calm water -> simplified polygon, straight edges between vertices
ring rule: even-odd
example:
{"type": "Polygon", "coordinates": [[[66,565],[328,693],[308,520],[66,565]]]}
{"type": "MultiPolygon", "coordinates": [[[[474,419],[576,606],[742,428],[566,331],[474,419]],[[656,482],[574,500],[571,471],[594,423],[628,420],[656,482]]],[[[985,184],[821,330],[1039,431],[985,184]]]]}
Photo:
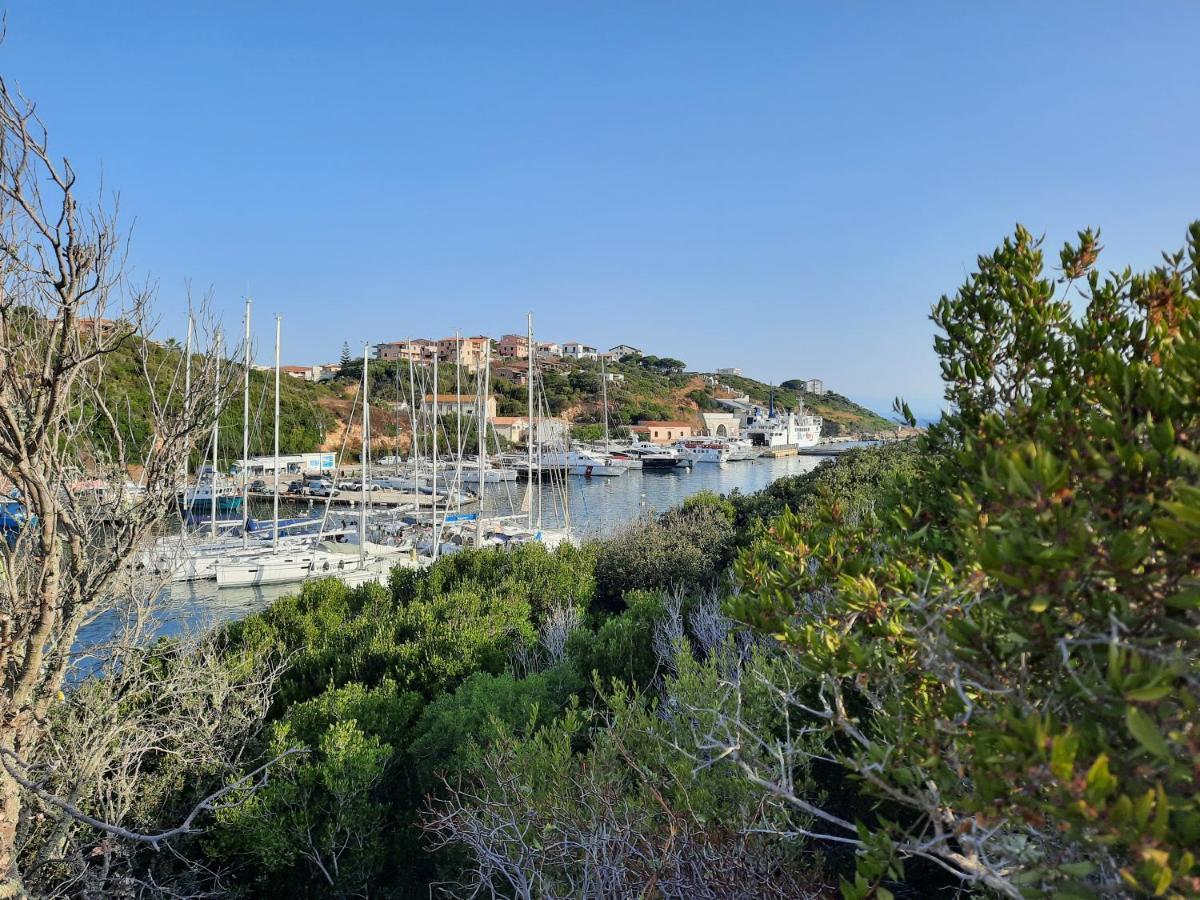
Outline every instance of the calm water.
{"type": "MultiPolygon", "coordinates": [[[[687,497],[703,490],[725,495],[736,489],[751,494],[780,478],[810,471],[823,462],[824,457],[791,457],[734,462],[723,465],[699,464],[688,470],[647,471],[631,470],[619,477],[566,478],[572,530],[583,536],[600,536],[649,513],[659,513],[681,503],[687,497]]],[[[217,590],[214,582],[176,583],[163,592],[166,602],[158,606],[156,632],[167,636],[187,628],[204,627],[239,618],[266,607],[277,598],[295,592],[296,585],[217,590]]],[[[484,485],[484,509],[488,515],[509,513],[520,508],[525,486],[522,482],[484,485]]],[[[547,485],[543,487],[543,523],[549,528],[561,523],[561,487],[556,493],[547,485]]],[[[85,647],[104,640],[112,631],[113,619],[104,617],[80,632],[78,645],[85,647]]]]}
{"type": "MultiPolygon", "coordinates": [[[[619,477],[567,477],[566,482],[572,530],[580,535],[595,536],[614,530],[646,513],[659,513],[677,505],[694,493],[705,491],[727,494],[738,488],[743,494],[758,491],[779,478],[810,471],[822,462],[823,457],[792,456],[783,458],[733,462],[724,465],[697,464],[690,470],[631,470],[619,477]]],[[[485,485],[484,508],[487,513],[509,513],[519,508],[525,487],[522,483],[485,485]]],[[[549,527],[561,524],[561,501],[546,484],[543,488],[543,523],[549,527]]]]}

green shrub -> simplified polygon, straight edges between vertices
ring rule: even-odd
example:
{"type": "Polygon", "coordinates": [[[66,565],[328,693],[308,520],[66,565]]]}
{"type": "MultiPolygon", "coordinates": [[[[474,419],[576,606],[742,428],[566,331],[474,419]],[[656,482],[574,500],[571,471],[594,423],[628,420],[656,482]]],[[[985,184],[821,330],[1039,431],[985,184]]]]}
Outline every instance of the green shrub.
{"type": "Polygon", "coordinates": [[[620,610],[627,591],[664,589],[676,586],[690,588],[715,582],[722,574],[733,539],[734,506],[709,492],[691,496],[681,507],[669,511],[656,518],[648,518],[633,524],[612,537],[595,542],[596,608],[603,611],[620,610]]]}
{"type": "Polygon", "coordinates": [[[617,680],[633,686],[648,687],[658,672],[658,662],[654,649],[654,627],[665,611],[659,592],[635,590],[626,595],[627,608],[619,614],[605,617],[596,630],[578,629],[568,639],[568,656],[582,682],[590,685],[595,679],[605,686],[617,680]]]}
{"type": "Polygon", "coordinates": [[[443,694],[428,704],[417,725],[409,748],[415,779],[423,792],[435,788],[439,775],[450,775],[464,768],[484,748],[501,735],[542,726],[552,721],[582,684],[569,667],[560,667],[518,679],[508,672],[496,675],[480,671],[466,679],[454,692],[443,694]]]}
{"type": "Polygon", "coordinates": [[[1095,273],[1098,237],[1088,231],[1060,253],[1060,283],[1044,275],[1040,245],[1023,228],[986,258],[954,297],[943,297],[934,310],[946,396],[953,409],[921,441],[921,458],[887,502],[853,516],[833,502],[809,514],[786,513],[738,562],[743,593],[729,606],[735,615],[778,637],[794,654],[789,689],[803,684],[812,725],[828,734],[830,756],[890,811],[834,828],[859,848],[859,874],[842,888],[846,898],[870,896],[882,879],[900,877],[904,859],[931,858],[969,883],[1009,896],[1194,895],[1200,892],[1200,786],[1196,767],[1200,714],[1200,229],[1190,228],[1188,248],[1145,275],[1095,273]],[[1074,290],[1082,293],[1079,318],[1073,316],[1074,290]]]}

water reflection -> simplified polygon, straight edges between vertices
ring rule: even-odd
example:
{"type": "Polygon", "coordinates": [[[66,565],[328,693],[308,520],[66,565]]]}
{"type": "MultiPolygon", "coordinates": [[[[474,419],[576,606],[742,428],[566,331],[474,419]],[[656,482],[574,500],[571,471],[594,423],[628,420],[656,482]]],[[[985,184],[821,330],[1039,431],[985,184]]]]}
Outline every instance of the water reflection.
{"type": "MultiPolygon", "coordinates": [[[[727,463],[723,465],[699,464],[690,470],[630,471],[619,477],[567,478],[567,491],[572,528],[580,535],[595,536],[611,531],[647,513],[659,513],[679,504],[688,497],[703,490],[725,495],[736,489],[746,494],[760,490],[779,478],[809,472],[825,460],[819,457],[787,457],[727,463]]],[[[159,636],[172,636],[188,630],[207,628],[264,609],[277,599],[296,591],[296,585],[279,585],[218,590],[214,581],[173,584],[163,590],[163,603],[157,605],[152,632],[159,636]]],[[[526,485],[514,483],[484,485],[484,508],[488,515],[519,512],[526,485]]],[[[112,613],[88,625],[80,632],[77,646],[84,647],[101,643],[112,634],[118,618],[112,613]]],[[[561,499],[553,499],[547,486],[543,499],[543,523],[550,528],[561,522],[561,499]]]]}

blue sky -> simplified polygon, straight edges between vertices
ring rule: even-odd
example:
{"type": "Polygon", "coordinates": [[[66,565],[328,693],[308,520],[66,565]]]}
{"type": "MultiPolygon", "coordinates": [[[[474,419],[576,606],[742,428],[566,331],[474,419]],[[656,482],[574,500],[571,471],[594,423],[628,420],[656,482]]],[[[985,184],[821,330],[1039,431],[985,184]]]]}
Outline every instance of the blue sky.
{"type": "Polygon", "coordinates": [[[881,407],[899,392],[921,410],[936,409],[941,393],[927,310],[1019,220],[1046,237],[1051,254],[1080,227],[1100,225],[1109,266],[1153,264],[1200,212],[1200,73],[1195,64],[1200,5],[1192,2],[934,4],[629,2],[258,3],[17,2],[9,4],[1,70],[37,100],[59,150],[70,155],[84,178],[120,190],[123,214],[133,223],[136,272],[157,280],[163,332],[181,334],[184,284],[211,290],[232,331],[247,289],[255,298],[261,358],[270,354],[271,313],[283,313],[287,363],[335,360],[342,344],[425,335],[520,331],[531,308],[540,337],[609,346],[624,341],[704,370],[731,364],[765,380],[820,376],[834,389],[881,407]]]}

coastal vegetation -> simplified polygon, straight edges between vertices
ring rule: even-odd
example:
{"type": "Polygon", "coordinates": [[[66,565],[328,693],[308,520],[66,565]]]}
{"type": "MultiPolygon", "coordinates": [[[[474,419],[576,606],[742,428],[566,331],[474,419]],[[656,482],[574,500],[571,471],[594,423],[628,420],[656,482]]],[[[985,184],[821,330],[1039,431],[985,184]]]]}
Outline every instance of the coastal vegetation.
{"type": "MultiPolygon", "coordinates": [[[[202,635],[146,641],[153,590],[133,565],[135,553],[172,505],[179,471],[204,440],[213,406],[237,390],[218,341],[208,339],[185,392],[180,353],[143,342],[149,295],[120,293],[120,234],[108,209],[83,212],[30,107],[0,87],[0,213],[5,264],[0,314],[0,471],[29,514],[0,544],[0,897],[278,897],[579,896],[916,898],[958,893],[1010,897],[1200,896],[1200,333],[1200,222],[1154,270],[1099,272],[1099,233],[1084,230],[1048,271],[1040,241],[1020,226],[932,309],[948,411],[915,442],[858,450],[753,496],[696,495],[680,506],[578,547],[463,550],[422,570],[394,569],[386,585],[312,581],[267,609],[202,635]],[[142,467],[142,491],[97,492],[80,484],[122,484],[134,464],[142,467]],[[80,628],[101,621],[116,638],[79,649],[80,628]],[[95,325],[122,305],[112,331],[95,325]],[[149,400],[134,402],[139,376],[149,400]]],[[[625,363],[624,416],[648,414],[642,379],[657,379],[694,410],[701,381],[670,361],[625,363]]],[[[589,365],[555,376],[554,402],[573,409],[596,383],[589,365]]]]}

